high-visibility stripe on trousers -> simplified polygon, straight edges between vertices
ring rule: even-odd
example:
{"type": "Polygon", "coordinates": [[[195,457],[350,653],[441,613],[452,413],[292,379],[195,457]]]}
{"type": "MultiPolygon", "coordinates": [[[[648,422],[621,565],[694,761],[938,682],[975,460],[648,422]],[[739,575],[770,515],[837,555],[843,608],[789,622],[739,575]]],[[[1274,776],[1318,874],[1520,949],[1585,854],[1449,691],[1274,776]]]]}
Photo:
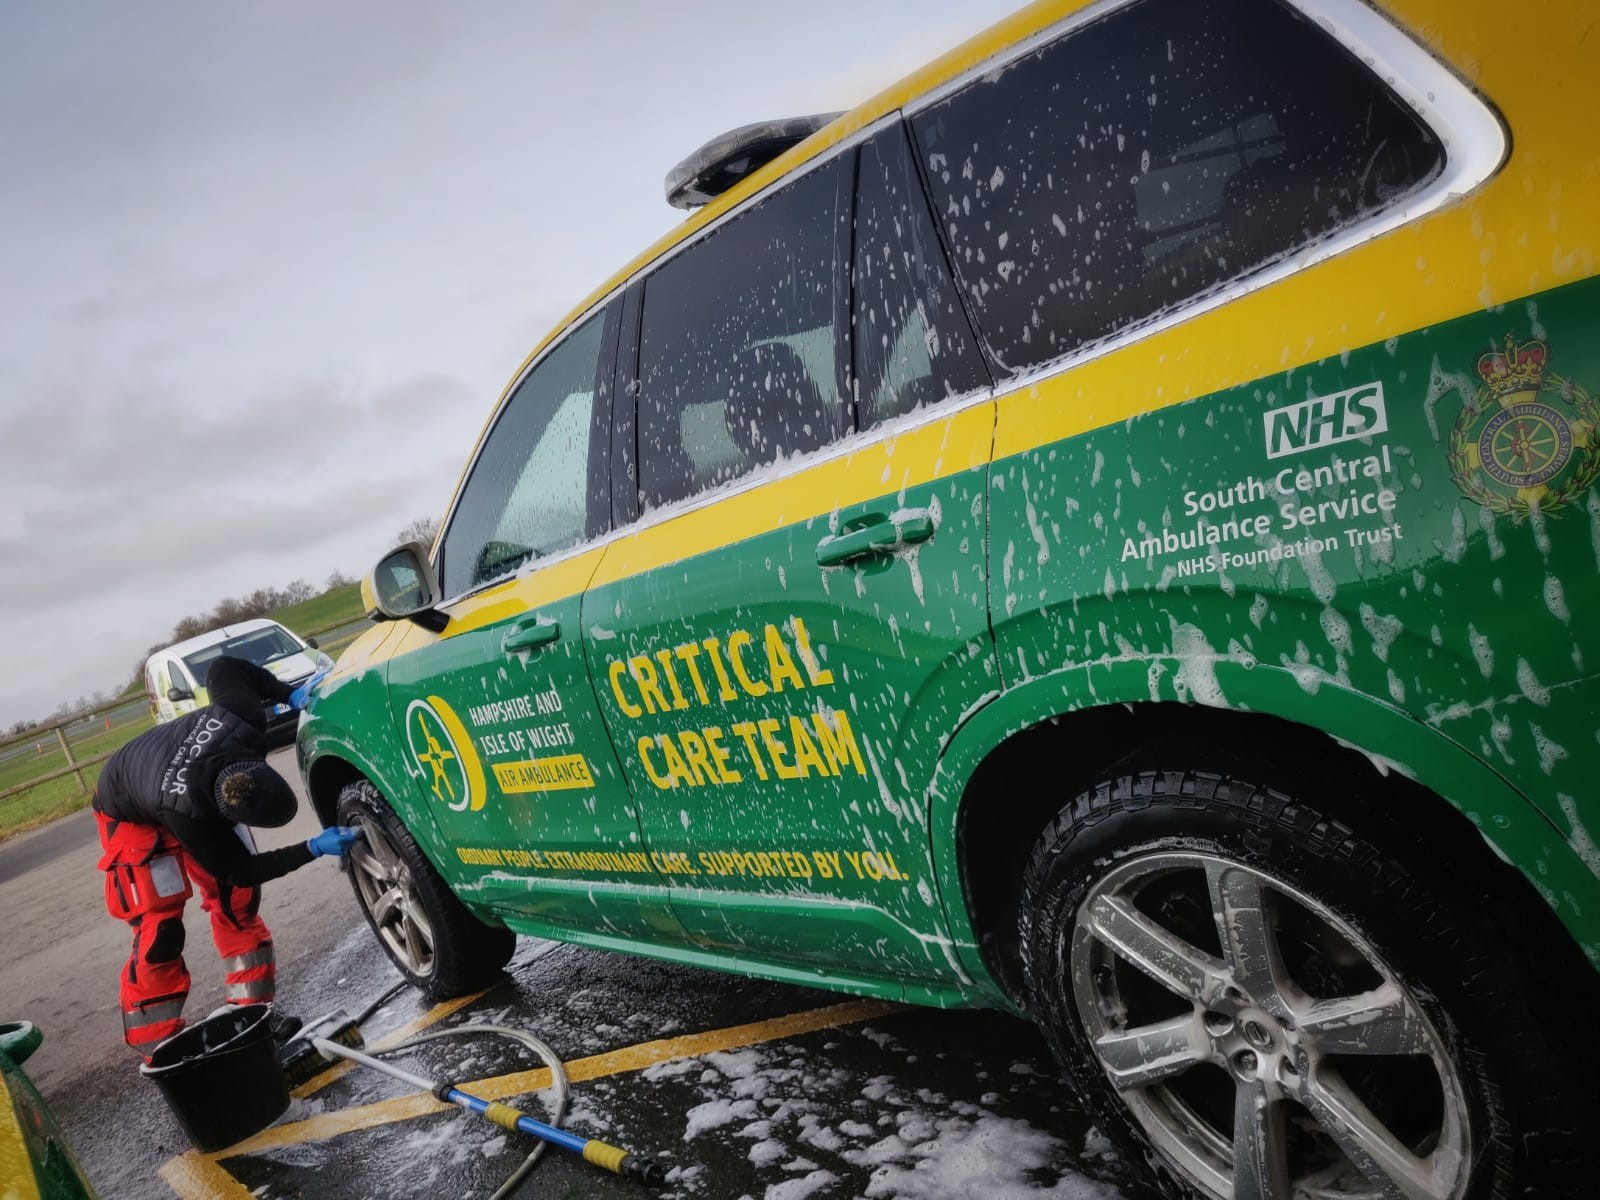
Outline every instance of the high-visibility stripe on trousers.
{"type": "Polygon", "coordinates": [[[191,984],[183,955],[185,933],[182,917],[187,898],[197,889],[210,922],[212,939],[225,967],[224,999],[232,1003],[271,1002],[275,991],[275,962],[270,931],[259,916],[260,889],[224,887],[183,851],[181,844],[161,828],[114,821],[97,812],[103,855],[99,865],[106,872],[105,900],[110,914],[130,925],[134,943],[122,973],[119,997],[126,1043],[147,1054],[159,1042],[183,1029],[182,1010],[191,984]]]}
{"type": "Polygon", "coordinates": [[[245,954],[228,956],[223,959],[226,976],[224,991],[225,999],[231,1003],[269,1002],[274,998],[275,960],[272,943],[268,942],[245,954]]]}

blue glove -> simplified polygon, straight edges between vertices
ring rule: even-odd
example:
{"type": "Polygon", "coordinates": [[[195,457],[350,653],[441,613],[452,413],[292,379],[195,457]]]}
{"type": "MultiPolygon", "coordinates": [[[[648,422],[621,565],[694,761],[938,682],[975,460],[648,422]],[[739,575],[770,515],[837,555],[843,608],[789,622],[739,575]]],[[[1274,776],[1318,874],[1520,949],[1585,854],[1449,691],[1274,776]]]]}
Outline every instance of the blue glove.
{"type": "Polygon", "coordinates": [[[324,830],[306,843],[314,858],[326,855],[344,855],[351,845],[365,836],[364,831],[358,828],[334,826],[324,830]]]}
{"type": "Polygon", "coordinates": [[[304,710],[309,703],[313,692],[317,684],[330,672],[331,668],[324,668],[313,675],[298,687],[293,690],[288,700],[289,705],[295,710],[304,710]]]}

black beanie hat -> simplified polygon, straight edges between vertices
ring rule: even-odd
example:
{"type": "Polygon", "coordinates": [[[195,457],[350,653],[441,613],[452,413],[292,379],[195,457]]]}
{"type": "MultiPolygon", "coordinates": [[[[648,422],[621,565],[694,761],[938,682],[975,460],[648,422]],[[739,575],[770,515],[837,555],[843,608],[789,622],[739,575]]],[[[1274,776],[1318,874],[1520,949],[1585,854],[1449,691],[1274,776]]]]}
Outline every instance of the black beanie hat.
{"type": "Polygon", "coordinates": [[[297,799],[290,785],[263,760],[249,760],[228,764],[219,772],[214,789],[215,804],[220,815],[234,823],[262,827],[277,827],[288,823],[297,812],[297,799]]]}

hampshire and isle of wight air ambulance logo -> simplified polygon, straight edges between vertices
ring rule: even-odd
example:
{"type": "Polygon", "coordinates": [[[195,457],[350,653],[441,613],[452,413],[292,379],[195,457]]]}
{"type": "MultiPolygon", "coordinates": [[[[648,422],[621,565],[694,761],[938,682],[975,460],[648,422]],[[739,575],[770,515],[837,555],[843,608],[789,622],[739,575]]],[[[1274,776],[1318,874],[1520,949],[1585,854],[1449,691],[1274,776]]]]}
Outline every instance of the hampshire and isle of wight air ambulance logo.
{"type": "Polygon", "coordinates": [[[1447,452],[1454,481],[1467,496],[1491,511],[1522,521],[1534,510],[1552,515],[1587,492],[1600,476],[1600,446],[1596,446],[1600,420],[1600,404],[1580,385],[1547,370],[1548,346],[1537,339],[1519,345],[1507,334],[1504,349],[1481,355],[1476,368],[1484,384],[1467,400],[1449,434],[1447,452]]]}
{"type": "Polygon", "coordinates": [[[484,805],[487,794],[484,770],[467,730],[451,706],[438,695],[412,701],[406,710],[405,729],[410,753],[425,788],[436,801],[452,811],[479,811],[484,805]]]}

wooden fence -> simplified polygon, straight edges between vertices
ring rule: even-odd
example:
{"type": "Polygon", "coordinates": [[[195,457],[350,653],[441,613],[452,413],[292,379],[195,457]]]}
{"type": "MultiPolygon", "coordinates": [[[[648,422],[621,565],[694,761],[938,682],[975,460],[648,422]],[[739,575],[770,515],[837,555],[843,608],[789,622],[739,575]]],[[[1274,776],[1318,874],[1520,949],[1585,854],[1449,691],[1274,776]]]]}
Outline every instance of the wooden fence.
{"type": "Polygon", "coordinates": [[[43,740],[53,735],[67,764],[63,767],[38,775],[0,791],[0,802],[40,784],[71,774],[76,776],[80,793],[87,798],[90,792],[83,770],[104,761],[115,751],[110,751],[75,760],[66,730],[70,727],[114,711],[144,702],[138,698],[120,697],[115,701],[59,719],[52,724],[36,726],[20,735],[0,741],[0,752],[23,743],[43,744],[43,740]]]}
{"type": "MultiPolygon", "coordinates": [[[[19,735],[0,740],[0,762],[6,758],[5,750],[24,743],[43,745],[43,740],[52,734],[65,759],[65,766],[40,774],[0,791],[1,802],[44,783],[69,775],[75,775],[80,794],[87,799],[90,789],[84,774],[85,769],[105,761],[116,751],[110,751],[75,760],[67,732],[70,728],[121,709],[136,706],[143,707],[147,702],[142,695],[124,696],[103,705],[60,718],[50,724],[38,725],[19,735]]],[[[310,632],[302,637],[316,637],[332,632],[343,632],[359,625],[359,621],[346,620],[310,632]]]]}

